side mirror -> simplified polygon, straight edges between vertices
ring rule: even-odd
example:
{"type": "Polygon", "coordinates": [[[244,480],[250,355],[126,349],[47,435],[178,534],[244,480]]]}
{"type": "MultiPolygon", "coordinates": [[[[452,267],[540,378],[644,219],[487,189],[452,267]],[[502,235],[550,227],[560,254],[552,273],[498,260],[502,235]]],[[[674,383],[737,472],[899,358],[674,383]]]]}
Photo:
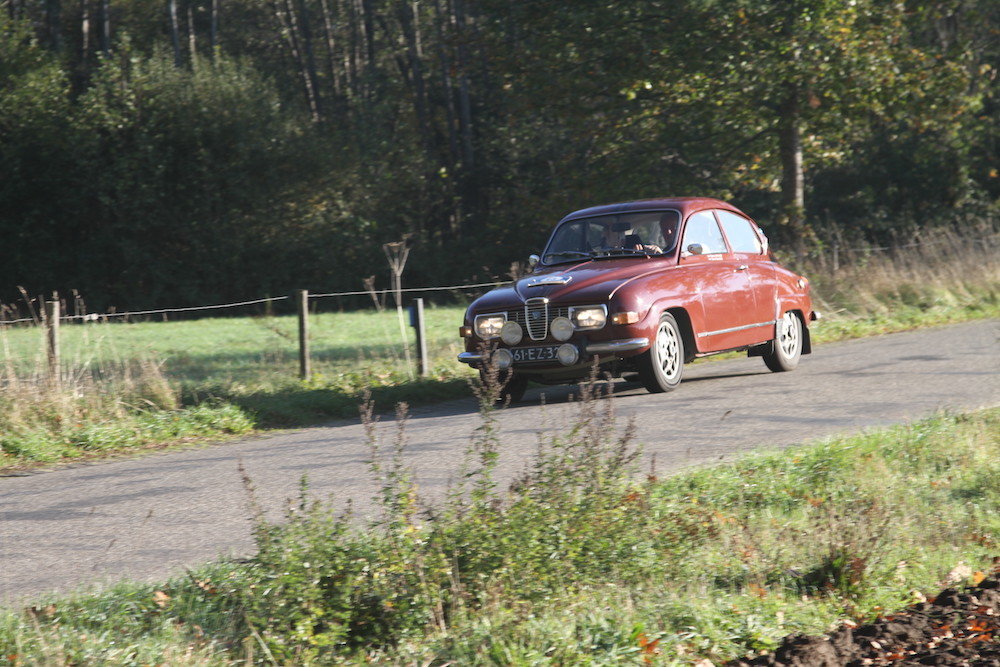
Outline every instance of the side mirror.
{"type": "Polygon", "coordinates": [[[686,249],[689,254],[694,255],[702,255],[704,252],[704,248],[702,244],[698,243],[692,243],[686,249]]]}
{"type": "Polygon", "coordinates": [[[528,263],[529,267],[533,269],[537,265],[540,260],[539,255],[535,254],[531,254],[528,259],[528,263]]]}

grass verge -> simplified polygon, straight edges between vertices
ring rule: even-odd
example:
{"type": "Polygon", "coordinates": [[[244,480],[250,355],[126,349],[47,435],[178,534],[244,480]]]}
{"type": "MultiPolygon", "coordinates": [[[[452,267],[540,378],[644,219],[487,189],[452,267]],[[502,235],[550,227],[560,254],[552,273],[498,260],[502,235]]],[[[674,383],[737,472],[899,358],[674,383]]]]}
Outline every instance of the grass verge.
{"type": "Polygon", "coordinates": [[[277,665],[609,665],[685,665],[707,658],[714,662],[772,648],[788,633],[820,633],[842,621],[860,622],[895,610],[947,586],[975,580],[978,571],[991,568],[999,546],[1000,408],[966,415],[943,415],[909,425],[772,452],[751,454],[732,464],[683,472],[667,479],[639,478],[630,426],[615,419],[613,399],[597,401],[585,390],[576,419],[545,438],[529,471],[507,490],[496,487],[491,474],[501,442],[488,390],[483,397],[482,422],[465,455],[465,480],[430,517],[401,463],[406,432],[387,450],[369,430],[373,477],[383,512],[382,520],[365,526],[303,493],[283,522],[256,521],[257,556],[245,563],[214,563],[159,585],[122,584],[106,593],[40,600],[28,609],[0,612],[0,665],[277,665]]]}

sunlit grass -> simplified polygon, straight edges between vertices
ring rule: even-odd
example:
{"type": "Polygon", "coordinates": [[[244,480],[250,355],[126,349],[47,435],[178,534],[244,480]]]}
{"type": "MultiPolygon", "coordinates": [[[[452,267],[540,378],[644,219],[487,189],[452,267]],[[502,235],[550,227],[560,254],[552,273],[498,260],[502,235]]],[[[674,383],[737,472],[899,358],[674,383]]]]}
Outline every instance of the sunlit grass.
{"type": "MultiPolygon", "coordinates": [[[[378,525],[360,526],[306,495],[281,523],[257,524],[258,554],[247,563],[217,562],[159,584],[121,584],[106,592],[36,600],[23,610],[0,611],[0,664],[101,665],[165,664],[514,665],[540,664],[693,665],[706,658],[715,663],[774,647],[790,633],[819,634],[846,620],[861,623],[934,595],[941,587],[971,584],[977,571],[989,572],[998,546],[1000,499],[994,479],[1000,474],[1000,410],[936,417],[912,424],[746,456],[730,464],[685,471],[663,480],[635,478],[627,429],[613,420],[612,400],[585,400],[575,420],[542,439],[537,459],[519,486],[452,498],[429,519],[422,512],[405,470],[386,460],[372,481],[381,488],[386,517],[378,525]]],[[[497,425],[486,411],[479,438],[466,455],[485,463],[497,425]]]]}

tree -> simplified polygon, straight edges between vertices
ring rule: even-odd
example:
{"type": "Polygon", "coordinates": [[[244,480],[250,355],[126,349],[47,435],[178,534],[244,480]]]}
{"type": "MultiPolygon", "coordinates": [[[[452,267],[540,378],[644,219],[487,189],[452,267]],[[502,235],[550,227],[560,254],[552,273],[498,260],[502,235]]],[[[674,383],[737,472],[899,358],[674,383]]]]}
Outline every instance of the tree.
{"type": "Polygon", "coordinates": [[[648,76],[632,81],[630,89],[636,96],[649,98],[653,106],[671,107],[671,116],[680,113],[699,127],[700,145],[710,147],[709,154],[692,145],[684,154],[688,162],[731,173],[730,187],[774,189],[780,193],[780,209],[786,230],[801,256],[811,232],[805,222],[806,169],[847,159],[844,148],[871,130],[872,124],[905,117],[909,122],[938,123],[952,119],[967,101],[962,94],[968,82],[967,72],[953,61],[943,60],[914,42],[907,26],[908,11],[904,4],[865,0],[846,3],[839,0],[690,0],[677,15],[688,38],[663,44],[648,76]]]}

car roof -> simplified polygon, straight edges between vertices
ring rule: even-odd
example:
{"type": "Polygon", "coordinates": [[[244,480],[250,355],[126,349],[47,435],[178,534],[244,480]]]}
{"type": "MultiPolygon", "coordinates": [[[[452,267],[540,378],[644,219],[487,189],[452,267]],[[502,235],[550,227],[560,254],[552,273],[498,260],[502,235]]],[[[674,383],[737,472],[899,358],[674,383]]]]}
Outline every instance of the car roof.
{"type": "Polygon", "coordinates": [[[747,215],[729,203],[717,199],[705,197],[673,197],[671,198],[657,198],[638,200],[595,206],[575,211],[564,217],[562,221],[584,217],[589,217],[622,213],[632,211],[673,209],[678,210],[683,218],[692,212],[705,209],[720,208],[747,215]]]}

